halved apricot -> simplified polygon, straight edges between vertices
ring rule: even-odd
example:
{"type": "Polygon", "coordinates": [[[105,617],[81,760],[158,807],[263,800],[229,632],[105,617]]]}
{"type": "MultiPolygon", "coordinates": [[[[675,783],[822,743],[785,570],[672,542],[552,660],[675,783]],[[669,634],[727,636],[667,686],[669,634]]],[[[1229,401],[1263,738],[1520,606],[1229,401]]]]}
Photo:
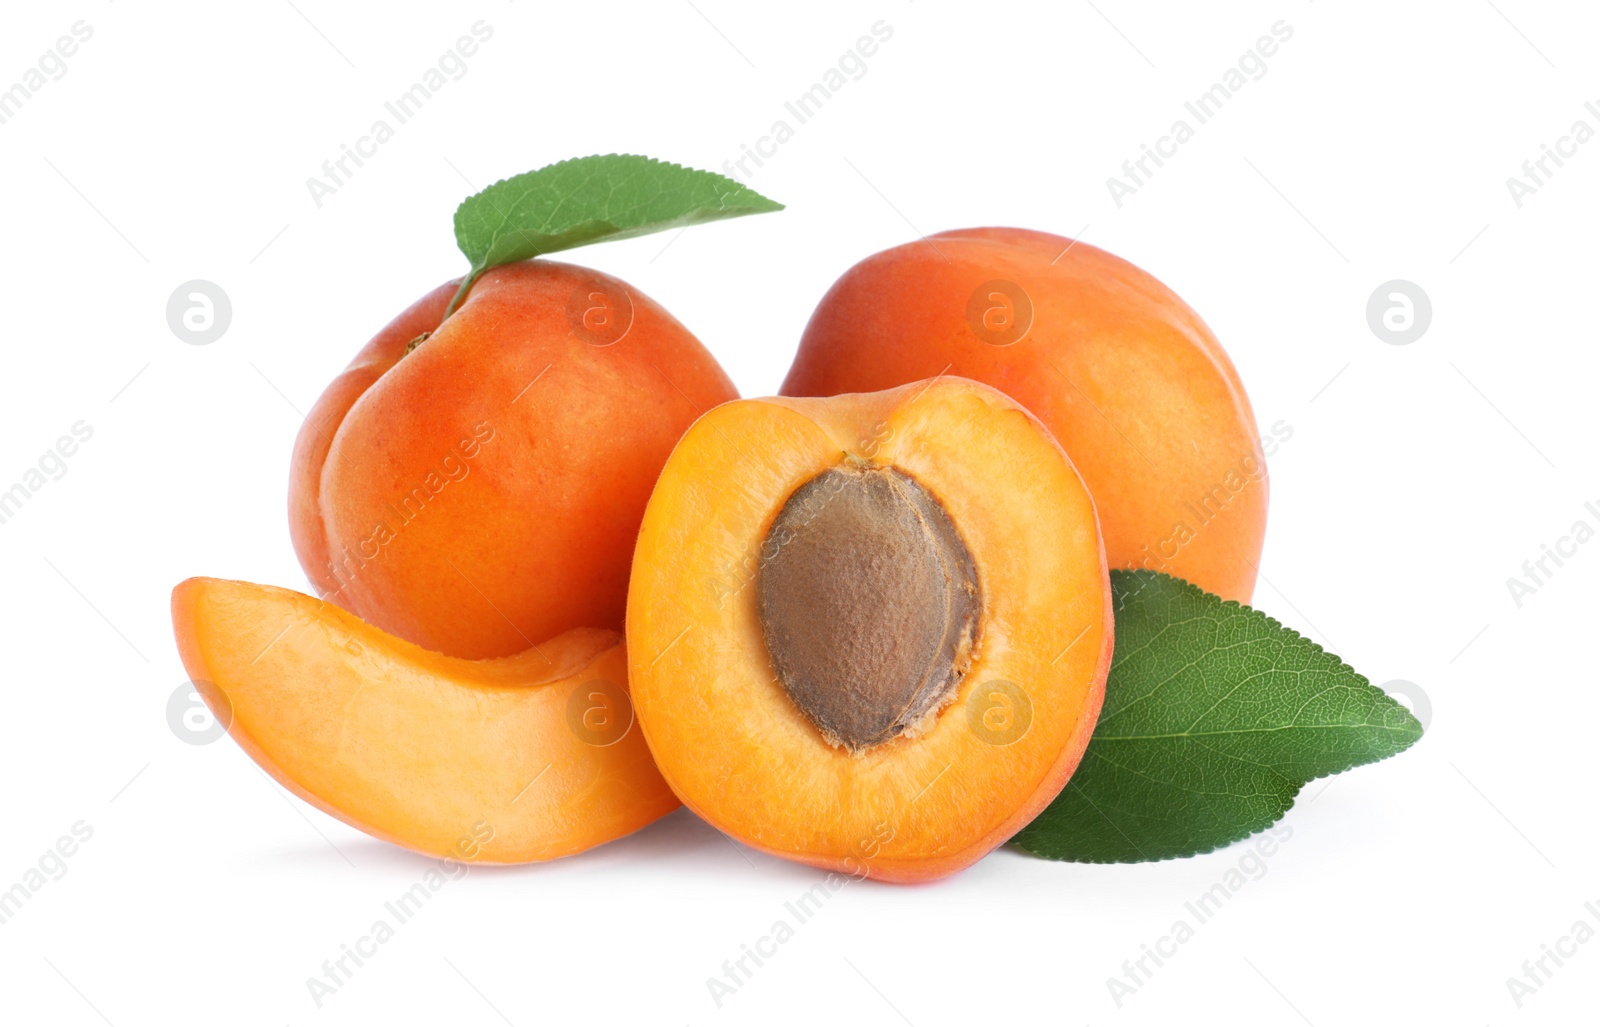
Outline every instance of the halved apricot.
{"type": "Polygon", "coordinates": [[[1059,444],[1033,415],[997,390],[965,379],[941,378],[876,393],[737,401],[715,408],[696,422],[669,457],[646,512],[634,559],[627,618],[630,683],[639,721],[662,773],[685,804],[722,831],[765,852],[831,870],[894,881],[928,880],[965,868],[1023,827],[1057,794],[1077,765],[1097,718],[1112,648],[1112,614],[1107,567],[1093,502],[1059,444]]]}
{"type": "Polygon", "coordinates": [[[208,706],[250,756],[289,790],[324,811],[376,837],[429,855],[488,863],[520,863],[569,855],[632,832],[679,806],[655,769],[627,699],[625,655],[618,632],[577,628],[516,656],[474,661],[443,656],[392,636],[327,602],[283,588],[197,577],[180,584],[173,592],[173,619],[183,663],[208,706]]]}

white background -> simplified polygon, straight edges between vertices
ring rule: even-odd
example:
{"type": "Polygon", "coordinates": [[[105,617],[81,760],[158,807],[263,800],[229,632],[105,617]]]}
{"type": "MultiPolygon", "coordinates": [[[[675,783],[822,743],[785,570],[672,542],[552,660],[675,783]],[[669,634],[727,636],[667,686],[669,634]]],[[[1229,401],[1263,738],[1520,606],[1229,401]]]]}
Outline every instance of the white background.
{"type": "Polygon", "coordinates": [[[1586,545],[1518,608],[1506,582],[1600,503],[1595,441],[1597,140],[1586,145],[1518,208],[1505,182],[1600,100],[1600,11],[1552,2],[1135,4],[1126,0],[1009,4],[573,4],[99,3],[11,5],[0,38],[0,87],[18,79],[78,19],[94,36],[0,131],[5,301],[0,487],[9,487],[80,419],[95,435],[0,533],[5,648],[0,889],[11,886],[78,820],[94,835],[0,932],[0,1019],[13,1024],[730,1023],[1576,1023],[1600,1002],[1600,942],[1590,942],[1518,1009],[1505,983],[1600,901],[1594,810],[1597,683],[1593,645],[1600,543],[1586,545]],[[185,677],[171,640],[167,593],[180,578],[203,573],[307,588],[286,536],[285,481],[299,415],[369,336],[418,295],[465,268],[450,231],[455,203],[495,179],[570,156],[622,150],[720,169],[881,18],[894,38],[750,182],[789,211],[583,250],[569,258],[620,276],[668,307],[712,349],[747,396],[775,392],[812,305],[836,276],[865,254],[942,229],[997,223],[1079,235],[1152,271],[1201,311],[1237,363],[1263,428],[1282,419],[1294,435],[1271,459],[1272,511],[1256,605],[1339,653],[1375,682],[1414,681],[1432,702],[1432,729],[1410,753],[1308,787],[1287,819],[1293,839],[1121,1009],[1105,985],[1244,855],[1244,845],[1195,859],[1123,867],[1054,864],[1005,850],[934,886],[850,885],[719,1009],[706,988],[818,875],[734,845],[683,811],[627,840],[552,865],[475,870],[447,887],[319,1010],[306,985],[431,866],[293,801],[227,741],[194,747],[168,728],[166,700],[185,677]],[[1225,109],[1119,209],[1105,183],[1280,19],[1294,35],[1225,109]],[[495,34],[452,81],[319,210],[305,185],[480,18],[495,34]],[[185,345],[165,322],[168,294],[196,277],[221,284],[234,304],[231,328],[211,346],[185,345]],[[1413,280],[1432,298],[1433,324],[1416,344],[1389,346],[1367,327],[1367,297],[1389,279],[1413,280]]]}

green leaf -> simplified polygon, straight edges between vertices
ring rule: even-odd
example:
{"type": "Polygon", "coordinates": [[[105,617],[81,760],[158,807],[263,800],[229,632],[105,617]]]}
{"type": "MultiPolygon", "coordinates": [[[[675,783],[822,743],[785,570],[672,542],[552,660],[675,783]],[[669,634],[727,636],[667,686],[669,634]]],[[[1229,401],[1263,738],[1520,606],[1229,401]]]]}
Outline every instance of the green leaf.
{"type": "Polygon", "coordinates": [[[462,202],[454,216],[458,244],[473,266],[469,281],[488,268],[603,240],[634,237],[677,227],[784,209],[781,205],[724,176],[636,155],[613,154],[574,158],[497,182],[462,202]]]}
{"type": "Polygon", "coordinates": [[[1252,608],[1214,596],[1180,579],[1149,571],[1114,571],[1115,648],[1101,716],[1079,768],[1055,801],[1014,839],[1014,845],[1040,857],[1081,862],[1140,862],[1206,853],[1264,829],[1282,817],[1306,782],[1399,753],[1421,738],[1422,727],[1407,709],[1316,644],[1252,608]]]}

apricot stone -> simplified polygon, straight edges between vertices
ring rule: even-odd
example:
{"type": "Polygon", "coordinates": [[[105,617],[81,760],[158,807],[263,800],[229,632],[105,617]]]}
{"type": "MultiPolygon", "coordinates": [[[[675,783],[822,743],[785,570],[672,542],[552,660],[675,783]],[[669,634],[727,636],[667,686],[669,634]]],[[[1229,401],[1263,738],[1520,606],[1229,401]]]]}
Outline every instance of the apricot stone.
{"type": "Polygon", "coordinates": [[[827,737],[855,752],[913,728],[953,698],[974,641],[979,593],[971,557],[937,499],[898,468],[832,467],[794,491],[766,535],[758,581],[758,603],[763,632],[779,678],[791,697],[827,737]]]}

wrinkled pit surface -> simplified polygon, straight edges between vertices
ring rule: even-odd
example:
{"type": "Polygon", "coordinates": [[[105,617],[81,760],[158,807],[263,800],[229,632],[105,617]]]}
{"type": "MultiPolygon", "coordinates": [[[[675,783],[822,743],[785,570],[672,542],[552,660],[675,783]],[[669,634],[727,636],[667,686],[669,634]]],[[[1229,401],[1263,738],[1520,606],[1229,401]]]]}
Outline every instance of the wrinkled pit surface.
{"type": "Polygon", "coordinates": [[[981,604],[973,559],[940,502],[916,480],[894,468],[860,468],[842,465],[823,472],[797,489],[782,508],[763,542],[756,600],[762,629],[780,684],[830,743],[857,752],[919,728],[955,695],[970,660],[981,604]]]}

